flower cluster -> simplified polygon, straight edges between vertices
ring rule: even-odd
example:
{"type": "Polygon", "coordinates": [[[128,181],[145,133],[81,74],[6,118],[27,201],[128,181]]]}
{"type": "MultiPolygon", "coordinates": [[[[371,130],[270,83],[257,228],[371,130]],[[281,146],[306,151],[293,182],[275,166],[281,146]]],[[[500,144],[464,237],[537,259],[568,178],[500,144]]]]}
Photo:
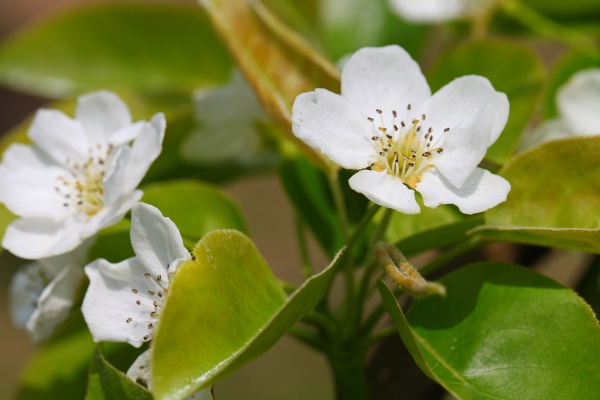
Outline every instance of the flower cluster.
{"type": "Polygon", "coordinates": [[[157,114],[149,121],[133,122],[128,108],[113,92],[101,91],[79,97],[74,120],[57,110],[41,110],[36,113],[27,135],[34,145],[13,144],[6,150],[0,168],[0,202],[20,218],[9,224],[2,241],[3,247],[20,257],[37,261],[26,265],[16,274],[11,287],[11,311],[16,325],[25,328],[34,341],[42,340],[51,335],[57,325],[67,317],[83,279],[83,270],[87,257],[87,252],[97,232],[119,221],[142,196],[142,192],[136,189],[152,163],[160,154],[166,124],[163,114],[157,114]]]}
{"type": "Polygon", "coordinates": [[[455,204],[464,213],[471,214],[484,211],[504,201],[511,186],[505,179],[477,166],[482,160],[488,148],[496,141],[507,121],[509,106],[506,95],[495,91],[488,79],[478,76],[467,76],[454,80],[433,95],[419,67],[403,49],[396,45],[380,48],[362,48],[350,59],[342,71],[342,94],[338,95],[322,89],[299,95],[293,106],[293,132],[298,137],[327,156],[330,160],[346,169],[361,169],[349,181],[351,187],[376,203],[409,214],[419,213],[420,209],[411,187],[421,193],[425,205],[433,208],[443,204],[455,204]]]}

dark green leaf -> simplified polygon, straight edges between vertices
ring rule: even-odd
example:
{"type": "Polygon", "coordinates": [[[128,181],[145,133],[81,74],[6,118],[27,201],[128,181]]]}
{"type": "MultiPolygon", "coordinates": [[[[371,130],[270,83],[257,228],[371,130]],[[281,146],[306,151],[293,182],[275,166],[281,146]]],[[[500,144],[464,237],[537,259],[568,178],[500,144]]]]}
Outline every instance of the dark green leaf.
{"type": "Polygon", "coordinates": [[[206,17],[199,8],[161,6],[112,4],[77,10],[29,27],[6,41],[0,49],[0,81],[14,89],[50,97],[62,97],[101,88],[125,88],[156,92],[190,91],[195,88],[224,82],[228,78],[231,65],[229,58],[210,27],[206,17]]]}
{"type": "Polygon", "coordinates": [[[592,217],[600,205],[600,168],[597,161],[600,153],[600,137],[578,137],[549,142],[519,155],[510,161],[500,173],[512,186],[507,201],[485,212],[486,227],[472,232],[493,240],[503,240],[600,253],[600,220],[592,217]]]}
{"type": "Polygon", "coordinates": [[[473,229],[483,224],[483,219],[480,217],[466,219],[424,231],[405,238],[397,242],[395,246],[399,248],[405,256],[409,257],[428,250],[437,249],[452,246],[465,241],[468,239],[467,233],[473,229]]]}
{"type": "Polygon", "coordinates": [[[88,400],[119,400],[123,399],[140,400],[152,400],[153,398],[149,391],[133,381],[109,363],[107,361],[102,354],[100,346],[97,346],[93,356],[90,368],[87,393],[85,399],[88,400]]]}
{"type": "Polygon", "coordinates": [[[287,299],[275,277],[251,241],[239,232],[223,230],[207,234],[194,250],[195,260],[187,263],[179,270],[170,290],[168,302],[163,312],[154,344],[153,359],[153,392],[158,399],[180,399],[203,387],[209,386],[266,351],[321,300],[327,291],[332,280],[335,261],[323,272],[311,278],[287,299]]]}
{"type": "Polygon", "coordinates": [[[596,360],[600,350],[600,328],[590,307],[572,291],[541,275],[514,265],[498,263],[478,263],[463,268],[441,279],[448,293],[446,298],[434,297],[414,302],[408,314],[408,323],[390,291],[382,282],[377,283],[379,290],[405,344],[423,371],[446,388],[457,399],[499,398],[504,399],[538,399],[555,398],[594,399],[600,390],[600,366],[596,360]]]}
{"type": "Polygon", "coordinates": [[[510,112],[508,121],[505,129],[495,144],[491,146],[486,155],[487,159],[498,164],[504,164],[511,155],[523,131],[529,122],[536,108],[536,104],[544,82],[545,72],[539,57],[527,46],[509,42],[493,41],[489,40],[469,43],[450,50],[438,60],[429,75],[429,82],[434,92],[456,78],[465,75],[474,74],[483,76],[489,79],[496,90],[505,93],[508,97],[510,104],[510,112]]]}
{"type": "Polygon", "coordinates": [[[248,233],[247,223],[237,205],[231,198],[212,185],[192,180],[177,180],[154,183],[143,187],[144,194],[142,201],[160,209],[164,216],[170,218],[177,226],[183,237],[195,242],[208,232],[219,229],[234,229],[248,233]]]}

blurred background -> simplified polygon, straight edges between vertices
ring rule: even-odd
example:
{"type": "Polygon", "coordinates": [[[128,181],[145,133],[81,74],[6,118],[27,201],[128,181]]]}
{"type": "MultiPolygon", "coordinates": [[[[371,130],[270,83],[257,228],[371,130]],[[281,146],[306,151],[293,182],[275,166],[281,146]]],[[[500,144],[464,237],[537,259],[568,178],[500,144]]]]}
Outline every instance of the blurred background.
{"type": "MultiPolygon", "coordinates": [[[[333,398],[333,390],[329,371],[324,359],[318,354],[286,337],[260,359],[246,366],[215,387],[216,400],[250,399],[300,399],[327,400],[333,398]]],[[[299,256],[295,240],[294,214],[276,175],[260,175],[244,180],[226,184],[224,188],[238,201],[248,220],[253,240],[278,277],[293,283],[302,283],[299,256]]],[[[24,332],[14,328],[8,312],[7,289],[13,275],[21,261],[4,252],[0,258],[0,400],[11,399],[15,396],[20,372],[35,349],[24,332]]],[[[397,360],[406,355],[398,338],[391,338],[385,342],[381,350],[373,353],[373,365],[370,369],[370,380],[378,399],[424,399],[428,396],[439,397],[443,390],[432,383],[426,384],[428,390],[411,394],[404,385],[417,381],[428,381],[412,363],[400,365],[397,360]]],[[[502,244],[488,246],[456,263],[485,258],[529,264],[569,286],[576,285],[590,260],[590,256],[562,251],[547,251],[536,248],[502,244]]],[[[74,7],[80,7],[95,3],[106,3],[100,0],[22,0],[18,1],[0,0],[0,39],[17,31],[21,27],[74,7]]],[[[0,87],[0,133],[7,133],[48,100],[17,93],[0,87]]],[[[421,54],[421,62],[426,68],[436,51],[444,47],[444,38],[436,31],[428,36],[430,53],[421,54]]],[[[562,50],[561,46],[534,44],[547,63],[551,63],[562,50]]],[[[312,240],[309,244],[315,266],[324,267],[329,261],[312,240]]],[[[196,6],[193,0],[162,0],[166,3],[196,6]]],[[[427,261],[431,256],[426,254],[411,261],[417,266],[427,261]]],[[[161,3],[161,0],[130,0],[129,2],[161,3]]],[[[331,8],[330,13],[340,12],[340,6],[331,8]]],[[[368,24],[362,24],[356,29],[368,29],[368,24]]]]}

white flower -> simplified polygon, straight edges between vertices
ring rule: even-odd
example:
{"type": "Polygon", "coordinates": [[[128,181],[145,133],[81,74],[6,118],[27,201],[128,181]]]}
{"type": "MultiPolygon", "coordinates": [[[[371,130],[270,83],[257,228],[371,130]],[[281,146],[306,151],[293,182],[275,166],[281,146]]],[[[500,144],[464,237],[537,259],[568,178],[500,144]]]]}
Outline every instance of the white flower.
{"type": "MultiPolygon", "coordinates": [[[[131,378],[131,379],[144,385],[150,390],[152,390],[150,367],[150,362],[152,353],[152,349],[148,349],[140,355],[127,371],[127,376],[131,378]]],[[[208,388],[197,392],[194,394],[185,398],[185,400],[213,400],[212,388],[208,388]]]]}
{"type": "Polygon", "coordinates": [[[558,90],[556,100],[559,116],[555,119],[543,122],[537,129],[524,139],[520,146],[521,150],[533,147],[552,140],[576,136],[588,136],[600,134],[600,69],[595,68],[577,72],[558,90]]]}
{"type": "Polygon", "coordinates": [[[257,129],[257,123],[266,121],[267,117],[257,97],[240,72],[236,70],[230,79],[230,83],[219,88],[210,90],[202,89],[194,93],[194,101],[195,115],[201,126],[192,133],[182,142],[181,151],[183,158],[189,162],[201,164],[220,162],[226,162],[234,160],[242,163],[251,161],[262,149],[263,145],[257,129]]]}
{"type": "Polygon", "coordinates": [[[390,0],[390,5],[392,9],[405,19],[409,21],[420,22],[441,22],[460,19],[468,19],[475,18],[484,13],[494,6],[496,0],[390,0]]]}
{"type": "Polygon", "coordinates": [[[69,253],[40,260],[24,265],[14,276],[9,290],[10,306],[13,321],[16,326],[25,329],[32,341],[37,342],[48,338],[54,331],[57,326],[67,318],[74,302],[77,291],[82,283],[84,277],[83,268],[88,250],[92,241],[88,240],[75,250],[69,253]]]}
{"type": "Polygon", "coordinates": [[[96,260],[85,267],[85,272],[89,278],[90,283],[83,302],[82,309],[84,317],[95,341],[126,342],[137,347],[152,339],[167,296],[170,280],[174,275],[178,267],[191,258],[190,254],[185,248],[180,234],[174,223],[168,218],[163,217],[159,210],[152,206],[139,202],[132,209],[131,241],[136,256],[116,264],[111,263],[103,259],[96,260]]]}
{"type": "Polygon", "coordinates": [[[396,45],[380,48],[364,48],[358,51],[345,66],[342,73],[342,94],[338,95],[322,89],[299,95],[294,103],[292,120],[294,134],[312,147],[319,150],[335,163],[347,169],[371,168],[357,172],[349,181],[351,187],[376,203],[410,215],[420,211],[413,192],[405,184],[421,193],[425,206],[436,207],[442,204],[456,204],[463,213],[471,214],[486,210],[505,200],[511,185],[506,180],[477,166],[484,156],[488,147],[495,142],[503,129],[508,117],[508,100],[503,93],[496,92],[488,80],[478,76],[467,76],[454,80],[432,96],[425,79],[418,66],[403,49],[396,45]]]}
{"type": "Polygon", "coordinates": [[[141,121],[132,124],[128,107],[112,92],[101,91],[79,97],[75,120],[56,110],[41,110],[37,112],[27,135],[35,145],[14,144],[7,149],[0,165],[0,201],[13,213],[20,217],[7,228],[2,244],[7,249],[21,258],[40,259],[68,252],[103,228],[118,222],[141,196],[142,192],[136,189],[151,164],[160,153],[165,127],[165,120],[162,114],[155,115],[150,122],[141,121]]]}
{"type": "MultiPolygon", "coordinates": [[[[85,267],[85,272],[89,278],[90,282],[82,307],[82,312],[95,341],[126,342],[136,347],[152,340],[158,325],[160,313],[164,307],[168,295],[169,285],[179,266],[191,259],[190,253],[185,249],[180,233],[174,223],[168,218],[163,217],[159,210],[152,206],[139,202],[132,210],[131,240],[136,256],[114,265],[103,259],[96,260],[85,267]]],[[[129,369],[127,375],[135,381],[141,381],[151,390],[150,371],[151,349],[141,354],[129,369]]],[[[213,399],[210,389],[205,389],[188,398],[203,400],[213,399]]]]}

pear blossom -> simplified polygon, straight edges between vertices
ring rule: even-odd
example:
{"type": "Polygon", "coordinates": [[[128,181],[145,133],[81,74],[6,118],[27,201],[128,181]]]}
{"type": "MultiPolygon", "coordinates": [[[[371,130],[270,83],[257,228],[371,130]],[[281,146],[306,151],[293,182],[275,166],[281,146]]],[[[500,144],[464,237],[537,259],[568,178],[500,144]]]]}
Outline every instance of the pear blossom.
{"type": "Polygon", "coordinates": [[[588,136],[600,134],[600,68],[593,68],[577,72],[557,91],[556,102],[558,110],[558,117],[544,122],[521,142],[520,149],[524,150],[552,140],[576,136],[588,136]]]}
{"type": "Polygon", "coordinates": [[[349,183],[352,189],[363,194],[375,203],[408,214],[419,213],[420,209],[415,199],[414,188],[422,195],[425,206],[434,208],[442,204],[455,204],[463,213],[470,214],[484,211],[504,201],[511,187],[505,179],[477,166],[490,146],[496,141],[507,121],[509,105],[505,95],[496,91],[487,79],[479,76],[465,76],[454,80],[432,95],[424,77],[415,61],[399,46],[389,46],[381,48],[362,48],[350,59],[342,71],[342,90],[340,95],[321,89],[299,95],[293,106],[292,124],[295,135],[343,168],[361,170],[350,178],[349,183]]]}
{"type": "MultiPolygon", "coordinates": [[[[85,271],[90,281],[82,306],[82,312],[95,341],[126,342],[137,347],[153,339],[159,322],[159,318],[168,297],[169,286],[179,267],[192,257],[183,245],[183,240],[175,224],[168,218],[163,217],[160,211],[154,207],[143,203],[138,203],[132,208],[131,241],[136,257],[114,264],[102,259],[96,260],[85,267],[85,271]]],[[[151,348],[141,354],[126,374],[135,381],[140,381],[151,390],[150,371],[151,348]]],[[[205,400],[213,398],[210,389],[205,389],[188,398],[205,400]]]]}
{"type": "Polygon", "coordinates": [[[104,259],[98,259],[85,267],[85,271],[90,281],[82,306],[83,315],[95,341],[126,342],[136,347],[152,340],[158,322],[158,318],[164,306],[167,296],[170,281],[180,265],[191,259],[190,253],[184,248],[182,238],[174,223],[168,218],[163,217],[159,210],[152,206],[142,203],[138,203],[132,208],[131,241],[136,256],[115,264],[111,263],[104,259]]]}
{"type": "Polygon", "coordinates": [[[69,252],[101,229],[118,222],[141,197],[143,192],[135,190],[150,166],[160,153],[165,127],[165,120],[162,114],[156,114],[149,122],[143,121],[133,123],[127,106],[112,92],[100,91],[79,97],[74,120],[59,111],[42,109],[37,112],[29,129],[28,136],[34,145],[13,144],[5,152],[0,168],[0,201],[14,214],[20,217],[9,225],[2,242],[3,246],[17,256],[28,259],[40,259],[69,252]]]}
{"type": "Polygon", "coordinates": [[[84,280],[83,266],[86,259],[87,251],[93,242],[89,239],[73,251],[65,254],[35,261],[27,264],[20,268],[13,278],[9,291],[10,309],[13,322],[17,327],[25,329],[32,341],[37,342],[48,338],[54,332],[55,328],[67,318],[73,306],[77,292],[84,280]]]}
{"type": "Polygon", "coordinates": [[[194,92],[193,97],[195,116],[200,124],[181,144],[181,154],[186,161],[196,164],[200,164],[235,161],[241,163],[251,162],[263,149],[263,144],[257,128],[257,123],[267,122],[267,116],[254,92],[239,71],[235,70],[228,84],[215,89],[202,89],[194,92]]]}
{"type": "Polygon", "coordinates": [[[475,18],[483,14],[495,5],[498,0],[390,0],[390,6],[396,13],[408,21],[419,22],[431,22],[435,23],[453,20],[475,18]]]}

